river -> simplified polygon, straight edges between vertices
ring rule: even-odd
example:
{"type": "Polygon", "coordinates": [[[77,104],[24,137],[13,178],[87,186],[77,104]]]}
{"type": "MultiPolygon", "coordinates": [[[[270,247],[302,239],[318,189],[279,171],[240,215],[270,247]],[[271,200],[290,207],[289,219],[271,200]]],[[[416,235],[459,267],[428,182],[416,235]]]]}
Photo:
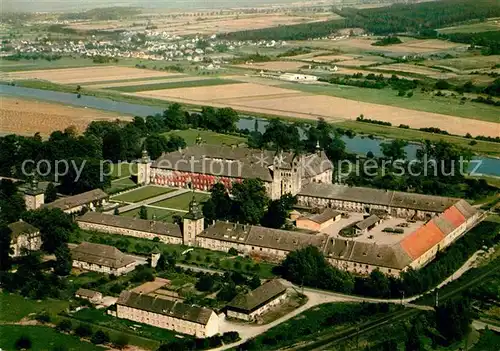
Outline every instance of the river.
{"type": "MultiPolygon", "coordinates": [[[[6,85],[0,85],[0,95],[30,98],[61,103],[76,106],[99,109],[124,114],[144,117],[163,112],[164,108],[116,101],[109,99],[83,95],[79,99],[76,94],[6,85]]],[[[381,155],[380,148],[380,144],[385,140],[377,138],[371,139],[365,136],[357,136],[350,138],[344,135],[342,138],[346,144],[347,151],[362,155],[366,155],[370,151],[376,156],[381,155]]],[[[475,156],[469,167],[469,172],[475,171],[470,175],[484,175],[500,177],[500,159],[489,157],[475,156]]],[[[256,117],[245,116],[238,121],[237,126],[241,129],[245,129],[254,130],[256,117]]],[[[414,159],[419,146],[418,144],[411,143],[405,148],[408,159],[414,159]]],[[[264,119],[259,119],[258,129],[263,132],[268,121],[264,119]]]]}

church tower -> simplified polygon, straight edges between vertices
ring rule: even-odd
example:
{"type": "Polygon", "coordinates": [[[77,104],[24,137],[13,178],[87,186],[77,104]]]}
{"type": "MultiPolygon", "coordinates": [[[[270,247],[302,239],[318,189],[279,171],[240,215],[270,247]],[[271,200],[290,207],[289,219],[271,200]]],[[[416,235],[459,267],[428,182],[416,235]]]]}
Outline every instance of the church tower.
{"type": "Polygon", "coordinates": [[[138,184],[144,185],[148,185],[150,183],[151,171],[151,164],[152,164],[151,160],[148,155],[147,151],[145,149],[142,151],[142,155],[140,163],[138,165],[138,175],[137,180],[138,184]]]}
{"type": "Polygon", "coordinates": [[[38,187],[37,179],[33,178],[29,187],[25,190],[24,194],[24,198],[27,210],[34,210],[40,208],[44,203],[44,191],[38,187]]]}
{"type": "Polygon", "coordinates": [[[204,217],[199,205],[195,199],[193,193],[193,197],[189,205],[189,212],[184,216],[183,221],[183,244],[188,246],[192,246],[196,245],[196,236],[201,233],[204,229],[204,217]]]}

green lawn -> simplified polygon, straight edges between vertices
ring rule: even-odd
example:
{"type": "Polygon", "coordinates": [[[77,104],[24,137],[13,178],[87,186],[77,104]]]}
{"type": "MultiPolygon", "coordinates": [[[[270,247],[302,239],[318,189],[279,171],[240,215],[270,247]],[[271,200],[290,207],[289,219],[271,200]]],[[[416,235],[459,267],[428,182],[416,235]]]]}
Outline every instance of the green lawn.
{"type": "Polygon", "coordinates": [[[0,349],[9,350],[15,350],[15,343],[18,338],[22,336],[26,336],[30,338],[32,343],[31,351],[44,351],[55,350],[56,347],[64,347],[65,350],[72,351],[94,351],[105,350],[106,348],[94,345],[89,342],[81,341],[78,337],[70,335],[59,333],[51,327],[43,326],[31,326],[9,325],[0,325],[0,349]]]}
{"type": "Polygon", "coordinates": [[[4,292],[0,292],[0,321],[5,322],[16,322],[33,313],[33,315],[42,311],[46,311],[51,314],[56,314],[64,310],[69,307],[69,302],[67,301],[48,299],[39,301],[25,298],[23,296],[16,294],[11,294],[4,292]]]}
{"type": "Polygon", "coordinates": [[[470,102],[460,105],[460,98],[442,97],[436,97],[425,93],[421,93],[419,89],[415,89],[413,97],[399,97],[397,91],[388,88],[382,89],[373,89],[332,84],[326,85],[314,85],[287,83],[282,83],[279,87],[313,93],[327,95],[359,101],[379,104],[404,108],[413,110],[444,114],[453,116],[495,122],[499,121],[498,107],[485,104],[470,102]]]}
{"type": "Polygon", "coordinates": [[[195,80],[196,78],[193,80],[177,82],[150,84],[135,85],[131,86],[114,87],[106,88],[107,90],[111,90],[125,92],[136,92],[156,90],[171,89],[191,87],[213,86],[240,83],[233,80],[222,79],[218,78],[208,79],[195,80]]]}
{"type": "Polygon", "coordinates": [[[482,351],[493,350],[497,349],[498,351],[498,347],[500,344],[500,333],[489,330],[484,330],[480,332],[480,338],[478,342],[471,348],[468,350],[473,351],[482,351]]]}
{"type": "MultiPolygon", "coordinates": [[[[173,216],[176,215],[182,216],[186,214],[185,212],[178,212],[170,210],[150,207],[146,205],[148,214],[148,219],[152,219],[154,218],[157,220],[173,223],[173,216]]],[[[133,210],[122,213],[119,214],[122,216],[131,217],[135,217],[139,218],[139,214],[140,208],[138,208],[133,210]]]]}
{"type": "Polygon", "coordinates": [[[132,175],[137,175],[137,164],[135,163],[118,163],[116,164],[111,164],[110,166],[111,176],[114,180],[115,179],[126,177],[130,177],[132,175]]]}
{"type": "Polygon", "coordinates": [[[117,192],[129,189],[137,185],[132,179],[128,178],[124,179],[123,179],[112,181],[110,187],[106,189],[106,192],[111,193],[117,193],[117,192]]]}
{"type": "Polygon", "coordinates": [[[336,123],[335,126],[351,129],[359,133],[380,136],[392,139],[394,138],[403,139],[409,141],[421,142],[426,139],[434,141],[442,140],[470,150],[473,152],[480,154],[493,155],[500,155],[498,143],[481,141],[478,140],[476,145],[470,146],[469,144],[471,140],[463,137],[436,134],[410,129],[405,129],[362,122],[352,121],[347,121],[336,123]]]}
{"type": "MultiPolygon", "coordinates": [[[[160,207],[172,208],[177,209],[184,210],[188,210],[189,204],[193,198],[193,193],[185,193],[172,198],[167,199],[159,202],[153,203],[152,205],[160,207]]],[[[199,193],[194,193],[194,198],[200,203],[206,201],[211,195],[199,193]]]]}
{"type": "Polygon", "coordinates": [[[171,192],[175,190],[175,189],[164,187],[149,185],[130,192],[113,197],[112,200],[130,202],[139,202],[153,197],[171,192]]]}
{"type": "Polygon", "coordinates": [[[196,145],[196,139],[200,136],[203,142],[207,144],[220,145],[235,145],[247,142],[246,141],[246,138],[238,136],[217,133],[212,131],[192,129],[188,129],[186,130],[172,131],[162,134],[167,136],[172,135],[176,135],[182,137],[186,142],[188,146],[196,145]]]}

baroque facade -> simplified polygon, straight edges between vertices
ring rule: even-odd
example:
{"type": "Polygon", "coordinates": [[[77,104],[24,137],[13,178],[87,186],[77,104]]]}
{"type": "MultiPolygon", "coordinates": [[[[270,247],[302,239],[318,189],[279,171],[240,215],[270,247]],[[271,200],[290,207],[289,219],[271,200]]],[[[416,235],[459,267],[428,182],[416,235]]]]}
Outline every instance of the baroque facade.
{"type": "Polygon", "coordinates": [[[173,152],[164,154],[152,162],[145,151],[138,167],[138,183],[143,184],[151,184],[175,187],[189,187],[199,190],[208,191],[215,183],[222,183],[230,191],[234,183],[239,183],[248,178],[258,178],[263,182],[270,198],[277,199],[288,193],[296,195],[304,185],[311,183],[329,183],[332,179],[332,165],[324,153],[319,150],[315,153],[306,155],[297,155],[290,153],[277,153],[267,150],[254,150],[249,148],[208,145],[197,145],[173,152]]]}
{"type": "Polygon", "coordinates": [[[24,250],[29,251],[36,251],[40,250],[42,243],[41,235],[39,229],[21,220],[22,221],[11,223],[7,226],[11,231],[11,248],[13,257],[17,257],[23,255],[24,250]]]}

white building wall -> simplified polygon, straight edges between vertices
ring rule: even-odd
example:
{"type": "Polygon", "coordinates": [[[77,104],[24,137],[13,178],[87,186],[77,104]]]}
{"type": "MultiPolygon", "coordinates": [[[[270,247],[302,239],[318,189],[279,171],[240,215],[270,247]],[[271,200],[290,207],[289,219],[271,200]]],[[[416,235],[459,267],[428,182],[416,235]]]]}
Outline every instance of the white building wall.
{"type": "Polygon", "coordinates": [[[84,270],[93,271],[101,273],[112,274],[116,276],[120,276],[121,275],[126,274],[134,270],[138,262],[134,262],[126,266],[118,268],[108,267],[109,266],[99,265],[77,260],[73,260],[72,267],[77,268],[84,270]]]}

